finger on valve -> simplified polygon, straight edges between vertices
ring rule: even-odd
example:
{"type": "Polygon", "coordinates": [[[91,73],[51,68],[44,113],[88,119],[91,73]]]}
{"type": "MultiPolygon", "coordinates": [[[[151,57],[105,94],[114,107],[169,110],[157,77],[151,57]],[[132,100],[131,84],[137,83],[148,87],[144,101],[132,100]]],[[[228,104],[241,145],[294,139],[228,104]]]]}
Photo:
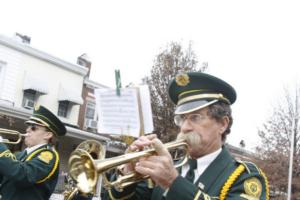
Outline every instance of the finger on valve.
{"type": "MultiPolygon", "coordinates": [[[[149,134],[151,135],[142,136],[136,140],[126,149],[125,153],[128,153],[140,151],[147,149],[148,147],[152,145],[152,140],[157,138],[158,137],[154,134],[149,134]]],[[[124,174],[122,175],[128,174],[134,171],[134,168],[137,163],[137,161],[133,162],[132,162],[124,164],[118,167],[118,169],[119,173],[124,174]]],[[[141,157],[143,158],[139,158],[138,162],[139,161],[146,159],[146,158],[141,157]]]]}
{"type": "Polygon", "coordinates": [[[125,152],[128,153],[132,152],[141,151],[148,148],[152,144],[152,140],[158,137],[154,134],[149,135],[143,136],[140,137],[136,140],[129,146],[125,152]]]}
{"type": "Polygon", "coordinates": [[[157,139],[153,139],[152,144],[154,148],[159,156],[168,156],[170,155],[168,150],[167,149],[160,140],[156,138],[157,139]]]}

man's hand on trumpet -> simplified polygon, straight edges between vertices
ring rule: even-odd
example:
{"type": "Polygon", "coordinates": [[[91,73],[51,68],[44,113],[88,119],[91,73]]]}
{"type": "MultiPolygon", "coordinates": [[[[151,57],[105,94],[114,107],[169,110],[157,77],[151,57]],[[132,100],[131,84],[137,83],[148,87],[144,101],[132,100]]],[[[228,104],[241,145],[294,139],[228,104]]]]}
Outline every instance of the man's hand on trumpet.
{"type": "Polygon", "coordinates": [[[142,136],[132,143],[126,151],[127,153],[131,152],[140,151],[144,150],[145,148],[152,147],[157,151],[157,155],[153,155],[148,157],[143,157],[139,159],[137,163],[129,163],[122,166],[120,170],[121,170],[122,174],[127,174],[135,171],[143,175],[149,175],[152,180],[158,185],[165,189],[169,187],[179,174],[173,164],[173,160],[170,154],[167,149],[163,144],[157,137],[156,135],[152,134],[153,135],[142,136]]]}
{"type": "Polygon", "coordinates": [[[141,158],[137,164],[136,163],[135,170],[139,173],[145,175],[149,175],[154,182],[161,187],[165,189],[169,188],[178,175],[178,173],[176,169],[173,164],[173,160],[168,150],[167,149],[159,139],[155,138],[154,137],[151,141],[152,146],[154,147],[157,153],[157,155],[149,156],[150,157],[141,158]]]}
{"type": "MultiPolygon", "coordinates": [[[[152,140],[155,138],[157,138],[157,136],[153,134],[149,135],[140,137],[131,144],[128,148],[125,153],[128,153],[141,151],[148,147],[152,144],[152,140]]],[[[118,169],[123,175],[128,174],[135,171],[135,168],[136,162],[132,162],[119,166],[118,169]]]]}

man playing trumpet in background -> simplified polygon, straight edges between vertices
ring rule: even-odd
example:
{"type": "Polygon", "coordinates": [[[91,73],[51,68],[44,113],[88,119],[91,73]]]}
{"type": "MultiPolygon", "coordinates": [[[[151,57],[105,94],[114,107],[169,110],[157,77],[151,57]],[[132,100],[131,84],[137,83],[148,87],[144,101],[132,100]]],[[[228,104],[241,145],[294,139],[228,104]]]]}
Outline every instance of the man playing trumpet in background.
{"type": "Polygon", "coordinates": [[[126,187],[122,193],[114,189],[108,191],[110,199],[150,199],[155,200],[164,199],[171,200],[214,199],[269,199],[269,191],[267,179],[263,172],[254,163],[238,161],[230,155],[224,144],[233,122],[230,105],[234,103],[236,99],[236,93],[233,87],[219,78],[207,74],[196,72],[192,72],[185,74],[181,74],[171,81],[168,92],[171,99],[176,105],[175,116],[175,124],[180,127],[179,139],[185,139],[188,145],[188,150],[190,157],[189,164],[185,165],[178,171],[174,166],[172,158],[170,154],[163,144],[157,139],[155,135],[143,136],[131,144],[128,149],[129,152],[140,151],[146,147],[151,145],[156,149],[157,155],[142,158],[134,165],[127,163],[121,171],[122,175],[135,171],[143,175],[149,175],[156,185],[154,188],[146,181],[126,187]]]}
{"type": "Polygon", "coordinates": [[[33,114],[28,121],[24,122],[27,126],[26,131],[25,140],[24,142],[27,148],[21,152],[17,153],[16,155],[12,154],[5,144],[2,143],[2,136],[0,140],[0,199],[9,200],[48,200],[53,192],[57,183],[59,171],[59,155],[51,145],[57,137],[65,135],[66,129],[63,123],[51,112],[43,106],[35,107],[33,114]]]}

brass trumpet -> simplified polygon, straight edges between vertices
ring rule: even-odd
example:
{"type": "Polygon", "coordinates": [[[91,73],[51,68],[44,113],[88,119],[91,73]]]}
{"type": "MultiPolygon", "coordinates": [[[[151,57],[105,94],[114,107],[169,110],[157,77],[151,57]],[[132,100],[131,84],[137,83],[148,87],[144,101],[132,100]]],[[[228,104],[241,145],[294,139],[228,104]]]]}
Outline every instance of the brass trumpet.
{"type": "MultiPolygon", "coordinates": [[[[85,151],[86,152],[94,159],[103,159],[105,150],[104,150],[102,145],[98,141],[92,140],[86,140],[78,145],[76,149],[76,150],[80,149],[85,151]]],[[[73,199],[75,195],[79,192],[79,189],[73,185],[70,188],[63,193],[64,195],[64,200],[69,200],[73,199]]],[[[92,193],[93,191],[94,193],[95,188],[94,186],[92,193]]]]}
{"type": "MultiPolygon", "coordinates": [[[[104,188],[109,189],[113,187],[121,192],[125,187],[145,179],[150,178],[147,176],[143,176],[135,172],[125,175],[120,175],[118,179],[112,182],[108,181],[105,172],[117,168],[117,167],[130,162],[134,162],[139,160],[139,158],[150,156],[156,154],[155,148],[151,148],[146,150],[138,152],[133,152],[119,156],[111,158],[103,159],[93,159],[90,154],[86,151],[82,149],[77,149],[73,151],[70,157],[68,162],[69,172],[70,176],[74,179],[77,184],[77,188],[83,193],[90,193],[95,187],[97,183],[99,175],[103,174],[104,188]]],[[[182,140],[178,140],[180,141],[175,141],[164,144],[164,145],[169,151],[172,149],[177,149],[180,147],[184,149],[185,156],[181,160],[181,162],[174,166],[177,168],[180,167],[186,163],[188,159],[188,155],[187,150],[188,147],[186,142],[182,140]]]]}
{"type": "Polygon", "coordinates": [[[2,143],[11,144],[16,144],[21,143],[19,142],[23,139],[21,138],[27,135],[25,134],[23,134],[15,130],[6,129],[0,128],[0,135],[8,135],[17,137],[17,139],[13,141],[10,140],[5,138],[2,139],[2,143]]]}

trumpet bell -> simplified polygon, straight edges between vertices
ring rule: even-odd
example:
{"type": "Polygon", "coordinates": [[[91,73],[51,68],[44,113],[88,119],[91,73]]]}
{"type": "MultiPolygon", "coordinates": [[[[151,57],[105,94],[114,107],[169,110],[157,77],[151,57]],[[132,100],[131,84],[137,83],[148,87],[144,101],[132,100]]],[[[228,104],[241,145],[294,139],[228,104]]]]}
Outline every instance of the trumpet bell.
{"type": "Polygon", "coordinates": [[[101,143],[95,140],[86,140],[78,145],[76,149],[81,149],[86,151],[91,155],[93,159],[100,159],[105,157],[105,149],[101,143]]]}
{"type": "Polygon", "coordinates": [[[94,159],[99,160],[97,159],[103,160],[105,156],[105,149],[102,144],[94,140],[89,140],[82,143],[77,147],[75,151],[73,151],[69,159],[68,165],[69,167],[69,173],[72,178],[76,181],[78,189],[82,192],[85,193],[91,193],[94,189],[97,183],[98,177],[97,171],[95,166],[94,159]]]}
{"type": "Polygon", "coordinates": [[[92,160],[92,158],[87,151],[80,149],[77,150],[71,154],[71,156],[69,160],[69,173],[71,177],[75,180],[80,191],[84,193],[88,193],[92,191],[97,182],[97,172],[94,164],[92,160]]]}

